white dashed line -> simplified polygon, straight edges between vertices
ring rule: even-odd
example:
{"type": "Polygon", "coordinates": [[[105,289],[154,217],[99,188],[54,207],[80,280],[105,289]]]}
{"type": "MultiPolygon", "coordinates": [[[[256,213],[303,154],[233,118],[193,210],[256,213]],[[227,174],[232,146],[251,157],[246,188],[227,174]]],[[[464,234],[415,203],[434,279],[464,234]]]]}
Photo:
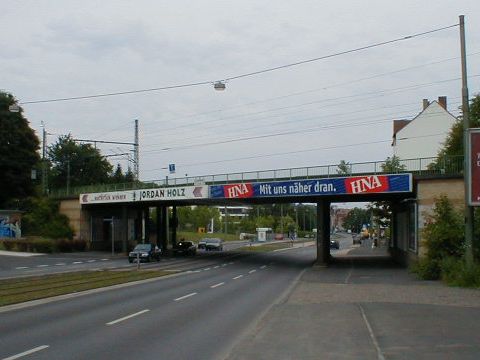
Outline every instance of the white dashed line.
{"type": "Polygon", "coordinates": [[[220,267],[221,266],[214,266],[214,269],[216,269],[220,267]]]}
{"type": "Polygon", "coordinates": [[[108,261],[110,259],[104,259],[106,258],[102,259],[100,260],[102,261],[108,261]]]}
{"type": "Polygon", "coordinates": [[[49,347],[49,345],[43,345],[26,351],[3,359],[4,360],[14,360],[31,354],[45,349],[49,347]]]}
{"type": "Polygon", "coordinates": [[[235,263],[234,262],[230,262],[227,264],[231,265],[235,263]]]}
{"type": "Polygon", "coordinates": [[[239,279],[243,277],[243,275],[239,275],[235,277],[234,276],[233,280],[239,279]]]}
{"type": "Polygon", "coordinates": [[[181,297],[174,299],[174,301],[180,301],[187,298],[191,297],[197,294],[196,292],[192,293],[191,293],[181,297]]]}
{"type": "Polygon", "coordinates": [[[81,264],[84,262],[78,261],[76,262],[71,263],[73,264],[81,264]]]}
{"type": "Polygon", "coordinates": [[[264,265],[260,267],[260,269],[264,269],[268,266],[264,265]]]}
{"type": "Polygon", "coordinates": [[[223,266],[221,267],[224,267],[228,265],[225,263],[221,265],[223,266]]]}
{"type": "Polygon", "coordinates": [[[96,260],[89,260],[86,262],[91,263],[96,262],[96,260]]]}
{"type": "Polygon", "coordinates": [[[14,269],[18,270],[27,269],[30,267],[17,267],[14,269]]]}
{"type": "Polygon", "coordinates": [[[225,284],[226,283],[222,282],[211,286],[209,287],[214,288],[221,286],[225,284]]]}
{"type": "Polygon", "coordinates": [[[254,268],[252,271],[251,269],[248,273],[250,274],[256,272],[256,271],[254,268]]]}
{"type": "Polygon", "coordinates": [[[212,268],[205,268],[202,270],[207,271],[211,269],[212,268]]]}
{"type": "Polygon", "coordinates": [[[59,263],[55,264],[55,266],[64,266],[67,264],[65,263],[59,263]]]}
{"type": "Polygon", "coordinates": [[[39,265],[36,267],[40,268],[47,267],[50,265],[39,265]]]}
{"type": "Polygon", "coordinates": [[[113,321],[106,323],[107,326],[113,325],[117,323],[121,322],[136,316],[140,315],[149,311],[151,310],[147,309],[146,309],[139,312],[129,315],[113,321]]]}

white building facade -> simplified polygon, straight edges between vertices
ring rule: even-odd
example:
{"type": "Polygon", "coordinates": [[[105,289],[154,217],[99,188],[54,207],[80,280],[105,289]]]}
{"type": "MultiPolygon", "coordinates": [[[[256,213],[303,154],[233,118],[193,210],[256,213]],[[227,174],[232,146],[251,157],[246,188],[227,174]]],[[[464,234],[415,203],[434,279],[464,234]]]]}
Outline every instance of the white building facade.
{"type": "Polygon", "coordinates": [[[437,157],[439,150],[441,150],[452,127],[457,120],[447,109],[447,101],[446,97],[439,97],[437,101],[430,102],[424,98],[423,103],[423,111],[412,120],[394,120],[394,130],[392,146],[393,146],[393,154],[403,160],[411,159],[437,157]]]}

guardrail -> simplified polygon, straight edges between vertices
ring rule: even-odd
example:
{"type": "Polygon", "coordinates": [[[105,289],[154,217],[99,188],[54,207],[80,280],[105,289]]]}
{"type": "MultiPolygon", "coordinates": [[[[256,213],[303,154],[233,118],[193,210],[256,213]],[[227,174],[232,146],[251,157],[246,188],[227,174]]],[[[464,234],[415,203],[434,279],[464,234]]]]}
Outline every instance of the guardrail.
{"type": "Polygon", "coordinates": [[[448,176],[461,174],[463,170],[463,156],[452,156],[439,159],[435,157],[399,160],[393,170],[389,165],[386,160],[380,161],[353,163],[347,163],[340,168],[339,164],[318,166],[265,170],[189,177],[169,178],[129,183],[111,184],[102,184],[74,187],[70,189],[56,189],[50,193],[50,197],[61,197],[78,195],[82,193],[104,192],[154,188],[169,186],[183,186],[205,184],[209,185],[238,182],[255,182],[285,180],[302,179],[324,178],[354,175],[392,173],[413,173],[417,175],[441,175],[448,176]]]}

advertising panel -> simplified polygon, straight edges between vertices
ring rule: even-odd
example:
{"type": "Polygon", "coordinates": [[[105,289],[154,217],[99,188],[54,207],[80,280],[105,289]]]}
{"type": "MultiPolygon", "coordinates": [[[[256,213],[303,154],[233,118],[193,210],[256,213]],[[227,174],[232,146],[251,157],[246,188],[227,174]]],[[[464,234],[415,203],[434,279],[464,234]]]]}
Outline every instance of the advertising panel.
{"type": "Polygon", "coordinates": [[[276,182],[245,183],[210,186],[210,198],[242,198],[265,197],[300,196],[311,196],[334,195],[385,193],[391,193],[412,192],[412,178],[411,174],[397,174],[393,175],[375,175],[320,179],[276,182]]]}
{"type": "Polygon", "coordinates": [[[480,206],[480,129],[469,129],[469,163],[470,169],[469,192],[469,206],[480,206]]]}
{"type": "Polygon", "coordinates": [[[166,188],[144,189],[112,192],[81,194],[80,199],[81,204],[119,203],[164,200],[181,200],[203,198],[208,197],[208,186],[189,186],[185,187],[170,187],[166,188]]]}

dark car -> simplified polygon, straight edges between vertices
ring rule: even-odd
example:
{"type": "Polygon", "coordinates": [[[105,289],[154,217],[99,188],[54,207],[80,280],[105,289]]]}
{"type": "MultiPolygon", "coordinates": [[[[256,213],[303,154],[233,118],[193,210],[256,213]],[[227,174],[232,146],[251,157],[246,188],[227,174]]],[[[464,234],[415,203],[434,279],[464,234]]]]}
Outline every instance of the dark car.
{"type": "Polygon", "coordinates": [[[330,249],[339,249],[339,242],[336,240],[331,239],[330,242],[330,249]]]}
{"type": "Polygon", "coordinates": [[[210,239],[206,238],[204,239],[203,239],[199,241],[197,246],[199,250],[200,249],[205,249],[206,244],[207,240],[208,240],[210,239]]]}
{"type": "Polygon", "coordinates": [[[160,261],[161,249],[154,244],[147,244],[140,244],[136,245],[134,249],[130,252],[128,257],[130,264],[137,259],[141,261],[149,262],[155,260],[160,261]]]}
{"type": "Polygon", "coordinates": [[[173,254],[176,255],[192,255],[192,256],[196,254],[196,247],[194,243],[190,241],[179,241],[173,248],[173,254]]]}
{"type": "Polygon", "coordinates": [[[222,251],[223,249],[223,240],[218,238],[216,238],[206,239],[205,250],[210,251],[214,250],[215,251],[222,251]]]}

